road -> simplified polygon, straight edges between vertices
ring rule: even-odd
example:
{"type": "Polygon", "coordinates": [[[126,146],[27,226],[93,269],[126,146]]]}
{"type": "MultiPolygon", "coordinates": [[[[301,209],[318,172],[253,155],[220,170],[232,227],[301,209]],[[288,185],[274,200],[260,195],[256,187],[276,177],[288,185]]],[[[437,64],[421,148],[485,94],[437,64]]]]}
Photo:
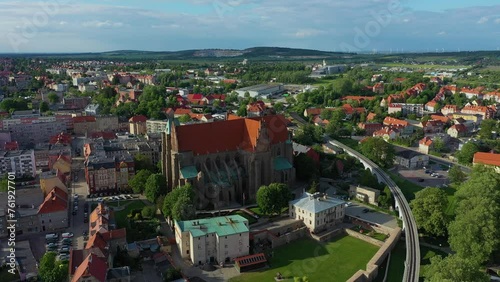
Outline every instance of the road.
{"type": "Polygon", "coordinates": [[[405,269],[403,281],[408,282],[419,282],[420,258],[420,250],[418,232],[415,220],[412,214],[411,210],[407,201],[400,189],[390,177],[380,168],[370,160],[358,152],[339,142],[334,140],[329,140],[332,144],[341,148],[345,151],[373,167],[373,172],[380,176],[385,184],[387,184],[399,205],[399,211],[402,217],[405,228],[406,246],[406,256],[405,269]]]}

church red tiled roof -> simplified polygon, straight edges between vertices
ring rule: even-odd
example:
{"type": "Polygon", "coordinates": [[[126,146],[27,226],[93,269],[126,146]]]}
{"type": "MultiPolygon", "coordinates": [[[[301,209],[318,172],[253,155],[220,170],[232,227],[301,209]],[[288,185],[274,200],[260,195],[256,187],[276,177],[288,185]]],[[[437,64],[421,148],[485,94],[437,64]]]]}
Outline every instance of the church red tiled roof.
{"type": "Polygon", "coordinates": [[[185,125],[175,127],[175,132],[177,137],[178,151],[193,151],[193,153],[202,155],[212,153],[241,149],[249,151],[254,151],[256,147],[258,138],[264,135],[268,136],[271,145],[281,143],[288,140],[287,120],[282,116],[279,115],[275,116],[270,116],[250,118],[241,118],[229,115],[228,120],[219,122],[185,125]],[[265,130],[260,132],[262,126],[265,130]]]}

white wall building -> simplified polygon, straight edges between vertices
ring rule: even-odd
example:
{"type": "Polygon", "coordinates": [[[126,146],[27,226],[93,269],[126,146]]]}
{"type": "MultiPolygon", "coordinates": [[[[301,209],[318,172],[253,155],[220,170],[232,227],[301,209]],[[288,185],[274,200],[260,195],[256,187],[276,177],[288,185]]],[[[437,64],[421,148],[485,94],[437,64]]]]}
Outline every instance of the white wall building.
{"type": "Polygon", "coordinates": [[[175,221],[175,230],[176,242],[182,257],[190,259],[193,264],[198,265],[210,262],[229,262],[239,257],[245,256],[249,254],[249,233],[248,220],[238,215],[233,215],[229,216],[201,219],[186,221],[175,221]]]}
{"type": "Polygon", "coordinates": [[[244,97],[245,93],[248,92],[250,96],[250,97],[269,96],[270,96],[284,92],[284,86],[281,84],[259,84],[261,85],[256,85],[238,89],[236,91],[240,97],[244,97]]]}
{"type": "Polygon", "coordinates": [[[26,150],[22,151],[0,151],[0,177],[2,177],[6,174],[10,172],[14,172],[17,177],[21,177],[25,176],[36,177],[36,171],[34,150],[26,150]]]}
{"type": "Polygon", "coordinates": [[[304,193],[302,198],[291,201],[289,205],[289,214],[291,218],[302,220],[309,230],[314,233],[329,229],[343,221],[345,214],[345,202],[335,198],[329,197],[325,194],[317,193],[314,194],[304,193]]]}

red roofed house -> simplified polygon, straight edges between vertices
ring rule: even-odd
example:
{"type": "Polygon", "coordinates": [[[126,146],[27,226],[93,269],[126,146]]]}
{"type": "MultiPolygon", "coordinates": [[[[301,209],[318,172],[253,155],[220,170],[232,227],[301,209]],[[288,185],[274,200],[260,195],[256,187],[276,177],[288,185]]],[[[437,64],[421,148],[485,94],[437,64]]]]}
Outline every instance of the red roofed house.
{"type": "MultiPolygon", "coordinates": [[[[308,108],[307,110],[306,108],[303,115],[306,117],[314,116],[319,115],[322,113],[320,112],[324,109],[318,108],[308,108]]],[[[333,108],[329,108],[332,109],[333,111],[333,108]]]]}
{"type": "Polygon", "coordinates": [[[413,134],[415,128],[406,121],[390,117],[386,117],[383,122],[383,125],[400,130],[401,135],[407,136],[413,134]]]}
{"type": "Polygon", "coordinates": [[[382,82],[378,82],[380,83],[376,83],[373,87],[373,92],[379,94],[383,94],[385,90],[384,89],[384,83],[382,82]]]}
{"type": "Polygon", "coordinates": [[[65,191],[58,187],[54,187],[47,195],[44,201],[40,206],[38,210],[38,215],[40,223],[42,230],[42,232],[49,231],[59,230],[68,227],[68,195],[65,191]]]}
{"type": "Polygon", "coordinates": [[[302,145],[294,142],[293,145],[294,155],[297,156],[301,154],[304,154],[313,160],[317,167],[318,166],[319,168],[320,164],[320,155],[313,149],[307,146],[302,145]]]}
{"type": "Polygon", "coordinates": [[[71,279],[71,282],[85,282],[89,281],[94,282],[106,282],[106,278],[108,267],[108,262],[103,258],[96,254],[90,253],[75,271],[71,279]]]}
{"type": "Polygon", "coordinates": [[[361,114],[366,112],[366,109],[362,107],[357,107],[355,108],[353,107],[349,104],[344,104],[342,107],[347,117],[348,118],[349,118],[355,113],[361,114]]]}
{"type": "Polygon", "coordinates": [[[187,97],[187,99],[191,104],[198,105],[204,104],[203,99],[204,98],[202,94],[188,94],[187,97]]]}
{"type": "Polygon", "coordinates": [[[422,128],[425,134],[426,133],[439,133],[443,132],[443,129],[444,125],[441,121],[435,120],[431,120],[427,121],[421,122],[422,128]]]}
{"type": "Polygon", "coordinates": [[[454,138],[456,138],[463,137],[468,135],[468,131],[466,126],[462,124],[454,124],[447,130],[447,134],[454,138]]]}
{"type": "Polygon", "coordinates": [[[139,135],[145,135],[147,132],[147,127],[146,125],[147,117],[143,115],[136,115],[138,116],[134,116],[129,119],[129,130],[130,134],[139,135]]]}
{"type": "Polygon", "coordinates": [[[459,112],[459,110],[457,106],[455,105],[446,105],[441,109],[441,112],[444,116],[448,116],[447,115],[459,112]]]}
{"type": "Polygon", "coordinates": [[[371,121],[375,119],[377,115],[374,113],[370,112],[367,116],[366,119],[367,123],[369,121],[371,121]]]}
{"type": "Polygon", "coordinates": [[[359,102],[360,103],[366,100],[371,101],[375,99],[377,97],[369,96],[345,96],[341,98],[341,101],[346,101],[350,100],[359,102]]]}
{"type": "Polygon", "coordinates": [[[478,152],[474,154],[473,161],[473,165],[484,165],[489,166],[494,168],[497,173],[500,173],[500,154],[484,152],[478,152]]]}
{"type": "Polygon", "coordinates": [[[494,118],[496,114],[496,110],[494,107],[488,106],[476,106],[473,105],[469,106],[465,106],[461,111],[461,113],[466,114],[470,114],[475,115],[477,114],[482,116],[483,120],[486,119],[490,119],[494,118]]]}
{"type": "Polygon", "coordinates": [[[432,144],[433,142],[430,137],[425,137],[419,141],[419,150],[420,152],[425,154],[429,154],[429,152],[432,148],[432,144]]]}
{"type": "Polygon", "coordinates": [[[258,117],[263,116],[266,114],[267,108],[264,102],[262,101],[257,101],[253,103],[247,105],[247,117],[258,117]]]}
{"type": "Polygon", "coordinates": [[[52,144],[60,144],[67,145],[71,144],[72,138],[70,134],[65,133],[61,133],[57,135],[51,137],[49,143],[52,144]]]}
{"type": "Polygon", "coordinates": [[[460,93],[464,93],[467,98],[470,99],[482,99],[483,97],[483,92],[485,88],[483,87],[479,87],[472,89],[469,87],[462,87],[464,88],[460,89],[460,93]]]}
{"type": "Polygon", "coordinates": [[[116,133],[112,132],[93,132],[90,137],[92,139],[101,139],[101,138],[105,140],[112,140],[117,139],[116,133]]]}
{"type": "Polygon", "coordinates": [[[204,207],[209,204],[216,208],[227,206],[232,202],[250,202],[255,201],[257,191],[259,187],[275,182],[280,182],[291,186],[295,180],[295,170],[293,166],[293,150],[287,127],[288,122],[283,116],[277,115],[249,118],[241,118],[230,114],[227,120],[209,123],[200,123],[177,126],[171,118],[164,134],[163,150],[163,165],[169,190],[184,184],[190,183],[199,195],[198,209],[204,207]]]}
{"type": "Polygon", "coordinates": [[[359,123],[358,126],[361,129],[365,130],[365,136],[373,136],[373,133],[382,129],[383,127],[384,126],[380,123],[359,123]]]}
{"type": "Polygon", "coordinates": [[[398,130],[396,129],[392,129],[388,127],[386,127],[373,133],[373,137],[380,137],[387,141],[389,140],[393,140],[397,138],[400,135],[398,130]]]}
{"type": "Polygon", "coordinates": [[[192,113],[191,109],[177,108],[179,109],[176,109],[174,113],[174,117],[176,118],[186,115],[190,115],[192,113]]]}
{"type": "Polygon", "coordinates": [[[19,150],[19,145],[17,141],[12,141],[10,142],[5,142],[3,150],[4,149],[6,151],[15,151],[19,150]]]}
{"type": "Polygon", "coordinates": [[[430,116],[432,120],[436,120],[441,122],[445,124],[450,123],[451,121],[451,119],[449,117],[437,114],[435,114],[430,116]]]}
{"type": "Polygon", "coordinates": [[[426,111],[435,112],[436,112],[438,105],[436,101],[432,100],[425,104],[425,107],[424,107],[426,111]]]}
{"type": "Polygon", "coordinates": [[[496,90],[496,91],[489,92],[485,94],[484,93],[483,99],[486,100],[490,100],[495,102],[498,103],[500,102],[500,90],[496,90]]]}

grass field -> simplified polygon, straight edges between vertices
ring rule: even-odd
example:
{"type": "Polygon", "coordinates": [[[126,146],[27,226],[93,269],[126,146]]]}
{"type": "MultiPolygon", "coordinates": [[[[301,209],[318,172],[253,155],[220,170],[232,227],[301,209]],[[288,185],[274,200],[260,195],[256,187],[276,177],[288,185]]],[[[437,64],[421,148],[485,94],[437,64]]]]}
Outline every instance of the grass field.
{"type": "Polygon", "coordinates": [[[293,281],[293,277],[300,277],[307,276],[310,281],[345,281],[351,277],[354,273],[360,269],[365,269],[367,263],[377,251],[378,247],[352,237],[344,236],[336,239],[326,244],[321,244],[311,239],[302,239],[276,249],[273,256],[270,260],[270,264],[271,268],[267,270],[245,273],[229,281],[235,282],[256,281],[273,281],[277,272],[281,272],[282,276],[288,278],[284,281],[293,281]]]}
{"type": "Polygon", "coordinates": [[[337,138],[338,139],[334,139],[339,142],[359,152],[359,142],[356,140],[349,138],[337,138]]]}
{"type": "Polygon", "coordinates": [[[407,200],[408,201],[412,201],[415,197],[415,193],[416,193],[421,190],[425,188],[424,187],[417,185],[398,175],[393,173],[388,173],[393,180],[399,187],[407,200]]]}
{"type": "Polygon", "coordinates": [[[248,220],[249,225],[250,224],[253,224],[257,222],[257,219],[256,219],[245,212],[241,211],[238,211],[233,214],[239,215],[243,217],[248,220]]]}
{"type": "MultiPolygon", "coordinates": [[[[127,216],[132,210],[137,209],[141,209],[146,206],[145,205],[141,200],[138,200],[134,201],[129,201],[129,202],[124,210],[115,211],[115,218],[118,228],[126,228],[128,227],[127,222],[127,216]]],[[[120,205],[122,206],[122,202],[120,205]]]]}

